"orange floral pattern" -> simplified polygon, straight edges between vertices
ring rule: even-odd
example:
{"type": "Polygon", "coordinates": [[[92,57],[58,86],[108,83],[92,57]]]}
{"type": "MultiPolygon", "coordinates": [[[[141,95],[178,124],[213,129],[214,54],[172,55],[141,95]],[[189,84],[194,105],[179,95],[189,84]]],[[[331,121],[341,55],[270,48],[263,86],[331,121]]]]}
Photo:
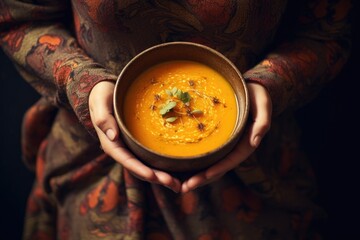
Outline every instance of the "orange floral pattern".
{"type": "Polygon", "coordinates": [[[311,168],[299,146],[299,133],[289,111],[306,103],[341,70],[349,55],[351,46],[348,20],[351,0],[270,1],[266,0],[250,1],[219,0],[183,1],[119,1],[111,0],[33,1],[1,0],[0,5],[0,44],[7,55],[14,61],[23,77],[43,96],[24,116],[22,142],[24,160],[36,173],[36,180],[28,200],[24,239],[180,239],[208,240],[213,239],[319,239],[315,224],[324,217],[323,210],[312,201],[315,193],[315,177],[311,168]],[[170,41],[192,41],[210,46],[227,56],[244,74],[246,80],[264,85],[269,91],[274,109],[272,127],[259,148],[249,159],[217,181],[185,194],[176,194],[160,186],[141,181],[101,151],[90,120],[88,98],[92,87],[100,81],[114,80],[130,59],[142,50],[155,44],[170,41]]]}

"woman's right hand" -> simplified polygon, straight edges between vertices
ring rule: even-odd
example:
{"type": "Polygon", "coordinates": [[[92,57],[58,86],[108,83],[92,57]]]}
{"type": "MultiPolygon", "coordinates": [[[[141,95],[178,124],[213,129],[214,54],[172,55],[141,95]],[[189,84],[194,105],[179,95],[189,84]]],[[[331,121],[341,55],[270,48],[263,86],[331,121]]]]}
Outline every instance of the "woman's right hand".
{"type": "Polygon", "coordinates": [[[108,81],[103,81],[96,84],[91,91],[89,98],[89,105],[91,120],[94,126],[104,152],[118,162],[137,177],[145,181],[162,185],[176,192],[180,192],[181,185],[180,181],[169,174],[168,173],[150,168],[137,159],[126,147],[119,137],[120,131],[114,116],[113,113],[113,94],[115,85],[114,82],[108,81]]]}
{"type": "Polygon", "coordinates": [[[240,140],[235,147],[226,157],[210,167],[192,176],[183,183],[181,190],[183,192],[187,192],[214,181],[218,179],[227,172],[235,168],[249,157],[257,148],[260,144],[262,139],[265,135],[271,126],[272,104],[270,96],[266,88],[259,84],[255,83],[247,83],[247,87],[249,92],[250,106],[250,115],[249,117],[251,121],[244,135],[240,140]]]}

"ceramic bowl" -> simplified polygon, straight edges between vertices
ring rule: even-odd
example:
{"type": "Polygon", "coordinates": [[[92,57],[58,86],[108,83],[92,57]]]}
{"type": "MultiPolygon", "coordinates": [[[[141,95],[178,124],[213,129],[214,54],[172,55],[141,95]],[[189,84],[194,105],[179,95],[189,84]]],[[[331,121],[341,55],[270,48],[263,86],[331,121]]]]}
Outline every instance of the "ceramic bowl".
{"type": "Polygon", "coordinates": [[[197,171],[208,167],[226,156],[234,147],[243,134],[249,111],[249,102],[247,89],[242,75],[233,63],[220,53],[213,49],[203,45],[189,42],[171,42],[157,45],[149,48],[136,55],[123,69],[118,77],[115,87],[114,96],[114,113],[121,132],[121,137],[130,150],[142,161],[153,168],[164,170],[170,172],[176,172],[197,171]],[[236,96],[238,108],[237,120],[232,134],[226,143],[216,149],[206,153],[202,154],[184,157],[171,156],[154,151],[142,145],[129,131],[125,123],[124,118],[123,106],[125,93],[136,77],[145,70],[159,63],[172,60],[189,60],[202,63],[211,67],[223,75],[233,88],[236,96]]]}

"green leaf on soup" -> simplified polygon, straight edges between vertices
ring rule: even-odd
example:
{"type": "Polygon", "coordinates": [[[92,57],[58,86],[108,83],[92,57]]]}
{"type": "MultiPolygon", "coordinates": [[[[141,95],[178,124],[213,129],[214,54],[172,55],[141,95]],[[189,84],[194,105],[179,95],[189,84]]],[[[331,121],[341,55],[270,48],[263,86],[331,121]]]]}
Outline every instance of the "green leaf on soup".
{"type": "Polygon", "coordinates": [[[190,94],[187,92],[182,92],[179,98],[184,104],[189,103],[191,99],[190,94]]]}
{"type": "Polygon", "coordinates": [[[191,113],[192,114],[196,115],[200,115],[203,114],[203,111],[198,109],[194,109],[196,110],[192,110],[191,113]]]}
{"type": "Polygon", "coordinates": [[[176,106],[176,102],[174,101],[169,101],[168,103],[161,108],[159,112],[161,115],[165,115],[167,113],[176,106]]]}
{"type": "Polygon", "coordinates": [[[166,89],[165,91],[167,95],[171,97],[172,96],[173,96],[172,92],[170,90],[166,89]]]}
{"type": "Polygon", "coordinates": [[[166,118],[166,122],[171,123],[175,121],[178,117],[168,117],[170,118],[166,118]]]}

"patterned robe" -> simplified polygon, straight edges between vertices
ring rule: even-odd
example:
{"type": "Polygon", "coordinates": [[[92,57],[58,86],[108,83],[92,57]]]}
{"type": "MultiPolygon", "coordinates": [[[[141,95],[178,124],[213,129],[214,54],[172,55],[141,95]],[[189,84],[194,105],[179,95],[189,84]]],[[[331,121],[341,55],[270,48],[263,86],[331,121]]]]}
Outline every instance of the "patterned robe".
{"type": "Polygon", "coordinates": [[[28,201],[24,234],[24,239],[217,239],[319,239],[317,226],[326,215],[316,203],[315,177],[299,145],[299,131],[293,116],[294,110],[311,100],[325,84],[335,77],[347,60],[350,50],[348,15],[351,8],[351,0],[311,0],[307,1],[265,0],[198,0],[151,0],[147,1],[129,0],[68,0],[0,0],[0,45],[13,62],[22,76],[42,95],[41,99],[24,115],[22,142],[24,158],[28,166],[36,172],[36,179],[28,201]],[[168,41],[191,41],[201,43],[220,51],[235,63],[247,81],[260,83],[269,90],[273,106],[272,127],[255,153],[244,162],[217,181],[185,194],[177,194],[163,187],[139,180],[101,151],[89,117],[88,100],[89,92],[96,83],[106,80],[115,81],[122,68],[133,56],[150,46],[168,41]]]}

